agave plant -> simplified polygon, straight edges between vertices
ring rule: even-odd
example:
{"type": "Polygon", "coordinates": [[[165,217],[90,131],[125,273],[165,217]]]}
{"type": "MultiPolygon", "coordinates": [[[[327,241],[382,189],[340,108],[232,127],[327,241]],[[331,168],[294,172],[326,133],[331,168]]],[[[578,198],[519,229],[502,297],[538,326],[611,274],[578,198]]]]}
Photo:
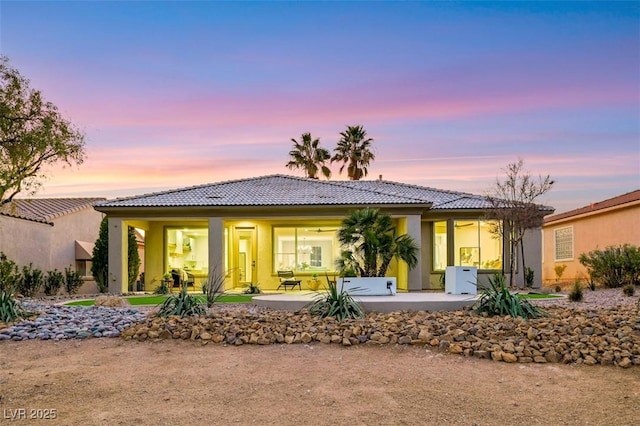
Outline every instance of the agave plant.
{"type": "Polygon", "coordinates": [[[526,319],[546,316],[546,312],[540,308],[531,304],[528,300],[519,298],[517,293],[511,293],[507,288],[504,276],[496,272],[493,279],[489,278],[490,288],[484,290],[480,297],[473,307],[477,313],[485,313],[490,316],[501,315],[508,315],[512,317],[521,317],[526,319]]]}
{"type": "Polygon", "coordinates": [[[6,323],[15,321],[27,317],[27,312],[23,308],[19,301],[14,299],[14,291],[10,288],[0,289],[0,322],[6,323]]]}
{"type": "Polygon", "coordinates": [[[348,292],[343,289],[339,291],[335,282],[328,280],[328,288],[324,294],[318,294],[314,299],[307,307],[311,314],[322,318],[329,317],[334,317],[339,321],[349,318],[362,318],[365,314],[361,307],[358,303],[348,292]]]}
{"type": "Polygon", "coordinates": [[[162,317],[175,316],[173,315],[182,317],[194,315],[202,315],[206,313],[205,308],[201,305],[199,300],[194,296],[189,294],[187,290],[188,288],[186,284],[184,284],[180,293],[171,295],[161,304],[157,315],[162,317]]]}

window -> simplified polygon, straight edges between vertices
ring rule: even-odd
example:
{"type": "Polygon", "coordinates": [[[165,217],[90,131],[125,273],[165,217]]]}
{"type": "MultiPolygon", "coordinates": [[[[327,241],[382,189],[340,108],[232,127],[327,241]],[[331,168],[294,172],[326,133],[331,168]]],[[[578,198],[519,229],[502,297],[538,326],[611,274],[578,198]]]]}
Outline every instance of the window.
{"type": "Polygon", "coordinates": [[[335,271],[335,259],[339,254],[339,245],[337,239],[337,227],[319,226],[321,227],[307,226],[303,227],[273,227],[273,247],[274,271],[283,270],[292,270],[296,272],[307,272],[312,273],[320,271],[335,271]]]}
{"type": "Polygon", "coordinates": [[[165,263],[167,270],[164,272],[169,272],[173,270],[187,276],[194,281],[194,285],[197,289],[205,281],[208,274],[208,229],[205,227],[187,227],[182,228],[165,228],[165,263]]]}
{"type": "Polygon", "coordinates": [[[555,261],[565,261],[573,259],[573,227],[565,227],[565,228],[554,229],[555,251],[555,261]]]}
{"type": "Polygon", "coordinates": [[[469,220],[456,220],[454,223],[454,265],[459,266],[472,266],[481,269],[502,269],[502,242],[499,236],[492,232],[495,227],[495,221],[469,220]]]}
{"type": "Polygon", "coordinates": [[[81,276],[85,277],[92,276],[91,269],[92,265],[92,261],[90,260],[76,260],[76,270],[81,276]]]}
{"type": "Polygon", "coordinates": [[[434,270],[445,270],[447,265],[447,221],[440,221],[433,224],[434,234],[433,266],[434,270]]]}

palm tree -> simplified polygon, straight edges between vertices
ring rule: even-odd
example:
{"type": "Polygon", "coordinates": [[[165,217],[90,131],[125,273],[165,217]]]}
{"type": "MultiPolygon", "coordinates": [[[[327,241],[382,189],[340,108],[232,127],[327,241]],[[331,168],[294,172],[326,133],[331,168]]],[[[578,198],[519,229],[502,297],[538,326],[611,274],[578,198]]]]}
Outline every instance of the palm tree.
{"type": "Polygon", "coordinates": [[[340,168],[340,174],[347,165],[347,173],[350,180],[359,180],[368,174],[367,168],[371,160],[375,160],[375,155],[370,149],[373,139],[367,137],[366,132],[362,126],[347,126],[347,130],[340,133],[341,138],[337,146],[334,150],[335,153],[331,159],[331,163],[335,161],[344,163],[340,168]]]}
{"type": "Polygon", "coordinates": [[[341,227],[338,231],[338,241],[346,248],[341,252],[341,256],[338,261],[338,267],[343,271],[352,270],[361,277],[384,277],[393,258],[399,259],[407,263],[410,269],[416,266],[418,260],[417,256],[419,248],[412,237],[408,235],[398,235],[389,215],[380,213],[378,209],[367,208],[354,211],[342,221],[341,227]]]}
{"type": "Polygon", "coordinates": [[[327,149],[319,147],[319,138],[312,139],[312,135],[308,132],[302,134],[300,143],[292,138],[293,148],[288,154],[293,158],[285,165],[290,169],[304,169],[306,177],[314,179],[318,179],[318,173],[320,170],[327,179],[331,176],[331,171],[324,163],[330,159],[330,154],[327,149]]]}

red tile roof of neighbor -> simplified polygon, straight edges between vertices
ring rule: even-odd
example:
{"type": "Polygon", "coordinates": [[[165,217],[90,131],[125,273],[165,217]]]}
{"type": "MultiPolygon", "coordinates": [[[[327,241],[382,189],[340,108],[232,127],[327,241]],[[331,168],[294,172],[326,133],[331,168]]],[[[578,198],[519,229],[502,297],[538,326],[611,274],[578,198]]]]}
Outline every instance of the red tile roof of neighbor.
{"type": "Polygon", "coordinates": [[[44,198],[42,199],[15,199],[10,203],[0,208],[0,215],[18,218],[53,225],[52,220],[59,217],[91,207],[97,202],[106,200],[103,198],[44,198]]]}
{"type": "Polygon", "coordinates": [[[544,220],[544,224],[572,217],[594,212],[639,201],[640,201],[640,189],[599,202],[580,208],[566,212],[546,217],[544,220]]]}

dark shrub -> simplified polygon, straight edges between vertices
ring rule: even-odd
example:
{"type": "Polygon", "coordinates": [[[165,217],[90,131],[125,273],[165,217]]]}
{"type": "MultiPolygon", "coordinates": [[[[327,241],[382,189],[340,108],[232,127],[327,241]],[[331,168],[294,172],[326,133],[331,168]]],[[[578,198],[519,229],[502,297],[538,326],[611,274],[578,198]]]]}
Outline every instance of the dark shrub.
{"type": "Polygon", "coordinates": [[[517,294],[510,293],[506,285],[505,279],[502,274],[496,273],[493,279],[489,278],[490,288],[484,290],[477,302],[473,305],[473,309],[478,313],[485,313],[490,316],[501,315],[508,315],[512,317],[533,318],[539,318],[547,314],[540,308],[531,304],[528,300],[519,298],[517,294]]]}
{"type": "Polygon", "coordinates": [[[65,277],[64,282],[66,291],[70,295],[76,293],[83,283],[81,276],[78,272],[73,270],[69,267],[70,268],[65,268],[65,277]]]}
{"type": "Polygon", "coordinates": [[[33,268],[31,262],[28,266],[24,266],[22,272],[17,281],[17,291],[21,294],[26,297],[33,297],[40,289],[43,285],[44,281],[44,277],[42,271],[37,268],[33,268]]]}
{"type": "Polygon", "coordinates": [[[579,258],[580,263],[586,267],[593,281],[601,284],[606,287],[611,288],[621,287],[627,284],[631,284],[636,285],[640,284],[640,249],[632,245],[627,244],[620,246],[610,246],[603,250],[594,250],[586,254],[581,254],[579,258]]]}
{"type": "Polygon", "coordinates": [[[583,293],[582,284],[580,280],[576,280],[572,289],[568,296],[569,300],[573,302],[582,302],[583,300],[583,293]]]}
{"type": "Polygon", "coordinates": [[[44,279],[44,290],[45,294],[49,296],[56,295],[64,282],[64,276],[61,272],[56,269],[52,271],[48,271],[46,276],[44,279]]]}

